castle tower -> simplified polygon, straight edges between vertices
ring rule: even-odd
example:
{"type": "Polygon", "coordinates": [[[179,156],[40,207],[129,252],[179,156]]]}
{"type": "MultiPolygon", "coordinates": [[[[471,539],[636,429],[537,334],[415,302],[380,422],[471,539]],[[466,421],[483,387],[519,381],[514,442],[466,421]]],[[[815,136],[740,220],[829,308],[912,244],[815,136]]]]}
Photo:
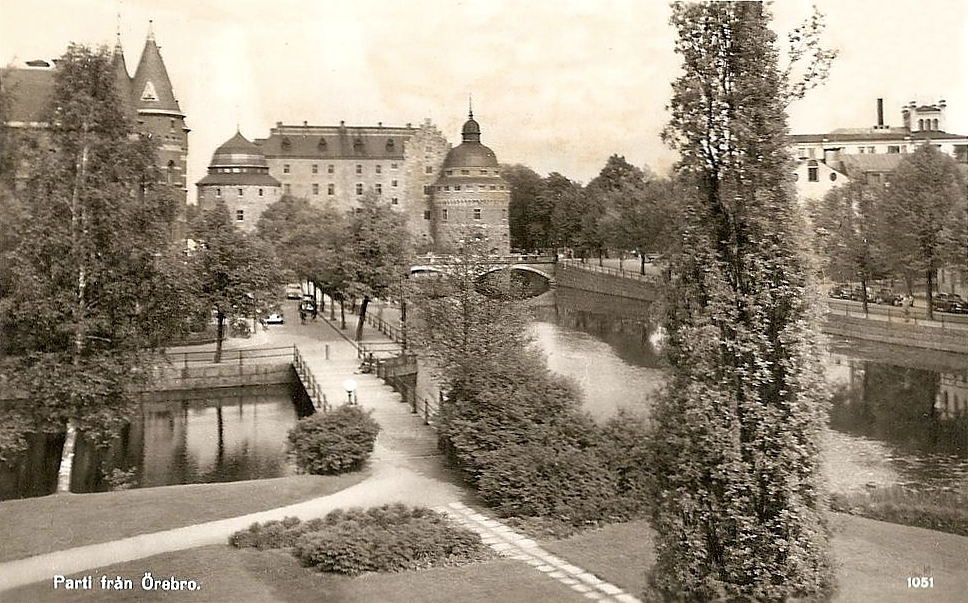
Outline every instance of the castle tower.
{"type": "Polygon", "coordinates": [[[510,253],[508,211],[510,192],[507,182],[501,177],[499,165],[495,153],[481,142],[481,131],[479,123],[475,120],[471,109],[462,130],[462,143],[449,151],[444,161],[441,174],[433,186],[434,240],[438,251],[450,251],[459,245],[459,240],[473,231],[482,230],[488,242],[487,247],[491,252],[504,255],[510,253]]]}
{"type": "MultiPolygon", "coordinates": [[[[183,207],[187,200],[187,174],[188,134],[190,129],[185,126],[185,117],[178,104],[164,63],[149,24],[149,31],[141,57],[130,86],[131,104],[136,114],[138,130],[151,136],[158,143],[158,163],[163,181],[181,192],[179,200],[183,207]]],[[[119,64],[118,75],[123,65],[119,64]]]]}
{"type": "Polygon", "coordinates": [[[237,226],[245,230],[253,230],[261,214],[267,207],[281,198],[281,183],[269,174],[269,166],[265,155],[260,148],[238,132],[214,151],[206,176],[196,183],[200,209],[209,209],[220,201],[224,202],[237,226]]]}

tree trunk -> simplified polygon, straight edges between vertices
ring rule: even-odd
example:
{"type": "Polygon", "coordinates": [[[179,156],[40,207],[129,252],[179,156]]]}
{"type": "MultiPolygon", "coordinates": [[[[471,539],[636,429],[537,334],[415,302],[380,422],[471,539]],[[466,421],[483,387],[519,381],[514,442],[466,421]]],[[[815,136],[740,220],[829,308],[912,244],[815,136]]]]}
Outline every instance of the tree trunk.
{"type": "Polygon", "coordinates": [[[400,319],[401,337],[403,349],[405,352],[407,349],[407,303],[406,299],[402,299],[400,305],[400,319]]]}
{"type": "Polygon", "coordinates": [[[335,310],[336,298],[334,293],[331,291],[329,292],[330,302],[330,320],[335,322],[335,310]]]}
{"type": "Polygon", "coordinates": [[[934,320],[933,311],[934,313],[933,304],[933,271],[930,265],[926,272],[926,290],[927,312],[927,320],[934,320]]]}
{"type": "Polygon", "coordinates": [[[70,491],[70,484],[73,465],[74,452],[76,441],[76,430],[73,425],[69,420],[66,427],[66,435],[62,451],[61,459],[58,472],[58,477],[56,489],[58,493],[70,491]]]}
{"type": "Polygon", "coordinates": [[[645,275],[645,261],[646,261],[644,253],[640,253],[640,273],[641,275],[645,275]]]}
{"type": "Polygon", "coordinates": [[[361,302],[360,309],[356,331],[355,341],[360,342],[363,337],[363,331],[366,312],[371,298],[367,295],[364,295],[361,302]]]}
{"type": "Polygon", "coordinates": [[[221,310],[217,310],[217,328],[216,347],[214,359],[214,363],[220,363],[222,354],[222,347],[224,336],[224,325],[225,315],[221,310]]]}
{"type": "Polygon", "coordinates": [[[864,315],[868,315],[868,307],[867,284],[867,279],[866,275],[861,275],[860,281],[862,292],[861,291],[862,299],[862,307],[864,315]]]}
{"type": "Polygon", "coordinates": [[[344,298],[340,297],[340,313],[341,329],[344,330],[346,329],[346,324],[345,311],[344,298]]]}
{"type": "Polygon", "coordinates": [[[624,271],[624,263],[625,255],[624,251],[620,253],[619,257],[620,263],[620,271],[624,271]]]}

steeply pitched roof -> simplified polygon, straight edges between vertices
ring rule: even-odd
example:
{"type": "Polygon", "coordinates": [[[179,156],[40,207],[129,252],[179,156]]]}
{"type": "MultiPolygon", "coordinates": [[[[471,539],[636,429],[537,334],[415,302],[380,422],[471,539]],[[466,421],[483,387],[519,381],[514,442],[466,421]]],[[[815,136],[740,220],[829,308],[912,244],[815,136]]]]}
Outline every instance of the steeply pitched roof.
{"type": "Polygon", "coordinates": [[[898,165],[904,156],[903,154],[841,154],[840,159],[841,167],[840,171],[852,178],[865,173],[888,173],[893,171],[898,165]]]}
{"type": "Polygon", "coordinates": [[[174,94],[173,89],[158,47],[153,38],[150,34],[147,39],[137,68],[132,83],[132,96],[135,107],[139,112],[159,112],[174,113],[183,116],[174,94]]]}
{"type": "Polygon", "coordinates": [[[349,158],[403,160],[405,144],[412,134],[408,131],[400,128],[344,127],[313,127],[306,128],[305,133],[280,133],[274,129],[267,139],[256,139],[255,143],[267,157],[276,159],[285,157],[302,158],[341,159],[349,158]]]}
{"type": "Polygon", "coordinates": [[[4,96],[8,96],[9,102],[4,119],[9,123],[33,124],[45,122],[49,102],[53,95],[55,83],[55,70],[42,68],[34,69],[12,68],[2,68],[0,72],[0,82],[4,96]]]}

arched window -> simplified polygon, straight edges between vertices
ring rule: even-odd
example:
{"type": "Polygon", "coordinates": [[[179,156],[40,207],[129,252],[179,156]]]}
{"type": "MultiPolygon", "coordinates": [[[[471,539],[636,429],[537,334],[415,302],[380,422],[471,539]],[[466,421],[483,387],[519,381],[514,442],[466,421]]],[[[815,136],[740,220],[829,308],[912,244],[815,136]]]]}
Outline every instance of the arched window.
{"type": "Polygon", "coordinates": [[[923,119],[919,119],[918,122],[918,129],[920,130],[924,130],[924,121],[923,119]]]}
{"type": "Polygon", "coordinates": [[[939,129],[939,121],[938,119],[934,119],[933,121],[933,125],[932,130],[934,131],[938,131],[939,129]]]}
{"type": "Polygon", "coordinates": [[[173,160],[169,160],[167,163],[167,168],[166,172],[167,182],[169,185],[174,183],[174,174],[175,164],[173,160]]]}
{"type": "Polygon", "coordinates": [[[393,139],[388,139],[386,143],[386,151],[389,152],[393,152],[395,147],[395,144],[393,139]]]}

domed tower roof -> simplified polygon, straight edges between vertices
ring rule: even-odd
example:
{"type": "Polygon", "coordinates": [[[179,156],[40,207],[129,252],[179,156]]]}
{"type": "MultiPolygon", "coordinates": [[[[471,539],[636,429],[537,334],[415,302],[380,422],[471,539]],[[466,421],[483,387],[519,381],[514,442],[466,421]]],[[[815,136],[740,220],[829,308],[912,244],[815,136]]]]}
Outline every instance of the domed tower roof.
{"type": "Polygon", "coordinates": [[[257,145],[247,139],[239,131],[214,151],[209,167],[260,167],[269,168],[264,154],[257,145]]]}
{"type": "Polygon", "coordinates": [[[462,129],[462,143],[448,152],[443,164],[443,168],[476,167],[498,167],[498,162],[495,153],[488,147],[480,143],[481,130],[479,123],[474,119],[472,109],[462,129]]]}

